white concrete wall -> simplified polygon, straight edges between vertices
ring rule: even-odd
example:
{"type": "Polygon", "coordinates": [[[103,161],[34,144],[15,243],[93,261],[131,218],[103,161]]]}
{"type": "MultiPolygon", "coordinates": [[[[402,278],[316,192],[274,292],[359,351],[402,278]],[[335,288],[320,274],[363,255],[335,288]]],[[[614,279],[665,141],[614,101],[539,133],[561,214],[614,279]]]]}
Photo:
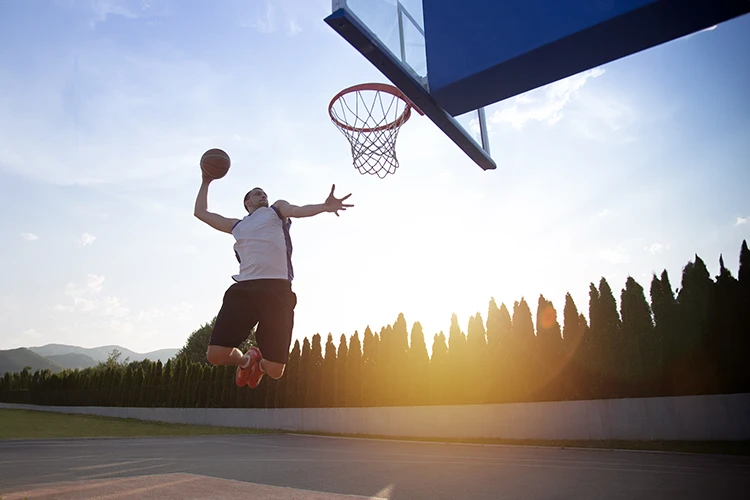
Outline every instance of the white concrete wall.
{"type": "Polygon", "coordinates": [[[738,441],[750,439],[750,394],[578,401],[563,402],[421,407],[268,409],[71,407],[1,404],[0,408],[19,408],[68,413],[76,413],[180,423],[348,434],[411,437],[450,438],[491,438],[557,440],[706,440],[738,441]]]}

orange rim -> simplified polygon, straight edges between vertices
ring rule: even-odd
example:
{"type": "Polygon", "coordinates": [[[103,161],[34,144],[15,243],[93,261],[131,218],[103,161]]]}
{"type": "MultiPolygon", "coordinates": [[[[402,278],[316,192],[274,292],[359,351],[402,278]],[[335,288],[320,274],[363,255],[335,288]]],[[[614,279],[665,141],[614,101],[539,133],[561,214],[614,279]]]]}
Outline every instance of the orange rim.
{"type": "Polygon", "coordinates": [[[356,132],[374,132],[386,130],[402,126],[410,117],[412,108],[416,110],[420,115],[423,115],[422,111],[417,108],[411,100],[396,87],[391,85],[379,83],[363,83],[347,88],[341,91],[333,97],[329,104],[329,116],[336,125],[344,129],[356,132]],[[348,94],[366,90],[373,91],[384,92],[392,95],[400,99],[406,103],[406,107],[400,116],[393,121],[378,127],[354,127],[340,121],[334,116],[333,109],[334,104],[343,96],[348,94]]]}

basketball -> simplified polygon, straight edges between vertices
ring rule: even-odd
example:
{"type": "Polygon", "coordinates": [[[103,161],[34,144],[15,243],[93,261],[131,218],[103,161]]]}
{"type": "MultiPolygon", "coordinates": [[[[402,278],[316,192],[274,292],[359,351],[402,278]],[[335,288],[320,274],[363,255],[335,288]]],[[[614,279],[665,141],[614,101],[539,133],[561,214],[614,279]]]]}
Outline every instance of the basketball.
{"type": "Polygon", "coordinates": [[[202,155],[200,163],[201,169],[205,175],[214,179],[219,179],[226,175],[230,167],[231,163],[230,158],[226,152],[220,149],[215,148],[207,151],[202,155]]]}

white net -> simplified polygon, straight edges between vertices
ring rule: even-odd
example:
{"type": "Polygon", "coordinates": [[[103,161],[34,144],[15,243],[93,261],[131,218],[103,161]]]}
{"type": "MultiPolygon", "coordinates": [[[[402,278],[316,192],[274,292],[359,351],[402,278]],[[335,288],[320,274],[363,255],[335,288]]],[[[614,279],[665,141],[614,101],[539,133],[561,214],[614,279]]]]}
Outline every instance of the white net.
{"type": "Polygon", "coordinates": [[[393,174],[399,166],[395,148],[400,127],[410,118],[411,110],[409,104],[400,97],[398,89],[379,84],[377,89],[358,89],[354,86],[350,91],[346,91],[333,100],[329,109],[332,121],[348,140],[350,144],[354,167],[362,174],[376,175],[382,179],[389,174],[393,174]]]}

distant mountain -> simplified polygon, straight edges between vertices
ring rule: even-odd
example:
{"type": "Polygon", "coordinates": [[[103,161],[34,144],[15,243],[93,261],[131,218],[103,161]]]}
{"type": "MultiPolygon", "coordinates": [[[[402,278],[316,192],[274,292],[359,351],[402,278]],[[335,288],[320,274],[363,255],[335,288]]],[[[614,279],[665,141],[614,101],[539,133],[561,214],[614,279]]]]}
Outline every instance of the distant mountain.
{"type": "Polygon", "coordinates": [[[180,349],[163,349],[146,353],[138,353],[118,345],[110,345],[91,348],[59,344],[49,344],[42,346],[28,348],[35,353],[45,357],[57,356],[71,354],[77,354],[84,355],[91,358],[97,362],[105,362],[114,349],[118,350],[121,354],[120,361],[124,362],[127,358],[130,362],[148,359],[155,362],[160,360],[164,363],[175,355],[180,349]]]}
{"type": "Polygon", "coordinates": [[[67,354],[63,354],[46,356],[47,359],[67,369],[83,369],[97,366],[99,362],[91,357],[84,354],[74,353],[69,353],[67,354]]]}
{"type": "Polygon", "coordinates": [[[31,366],[31,374],[38,370],[50,369],[54,374],[64,370],[64,367],[26,348],[18,348],[9,350],[0,350],[0,375],[9,372],[13,373],[20,372],[27,366],[31,366]]]}
{"type": "Polygon", "coordinates": [[[168,360],[172,358],[178,353],[180,349],[160,349],[162,350],[153,351],[149,353],[143,354],[144,359],[149,359],[153,361],[161,360],[163,364],[168,360]]]}

